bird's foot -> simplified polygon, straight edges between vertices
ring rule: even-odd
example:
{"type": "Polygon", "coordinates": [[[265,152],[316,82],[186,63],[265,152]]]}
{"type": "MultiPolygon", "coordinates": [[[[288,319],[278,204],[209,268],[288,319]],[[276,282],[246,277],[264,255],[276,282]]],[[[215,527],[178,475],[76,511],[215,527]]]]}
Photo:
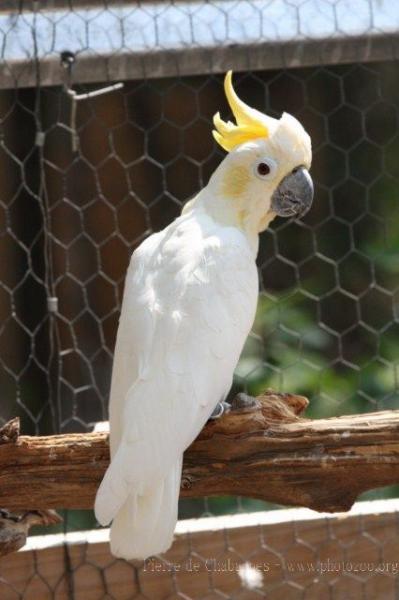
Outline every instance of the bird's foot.
{"type": "Polygon", "coordinates": [[[245,393],[238,393],[233,399],[231,403],[231,410],[233,411],[240,410],[244,410],[248,412],[259,408],[259,403],[256,398],[245,393]]]}
{"type": "Polygon", "coordinates": [[[225,413],[230,411],[231,407],[232,406],[228,403],[223,401],[224,402],[219,402],[216,406],[214,410],[209,418],[209,420],[213,420],[218,419],[225,413]]]}

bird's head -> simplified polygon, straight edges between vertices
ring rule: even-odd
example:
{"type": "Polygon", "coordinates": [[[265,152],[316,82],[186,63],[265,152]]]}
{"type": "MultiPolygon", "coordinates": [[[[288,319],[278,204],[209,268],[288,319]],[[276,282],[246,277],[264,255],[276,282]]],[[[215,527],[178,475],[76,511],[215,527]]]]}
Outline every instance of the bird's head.
{"type": "Polygon", "coordinates": [[[227,99],[237,123],[223,121],[218,112],[214,117],[214,138],[228,153],[210,179],[211,191],[216,195],[215,202],[222,201],[225,210],[233,210],[241,222],[261,232],[276,215],[286,217],[304,215],[311,206],[313,198],[313,184],[309,172],[311,161],[311,139],[297,119],[285,112],[280,119],[274,119],[248,106],[236,95],[232,83],[232,74],[230,70],[226,75],[224,85],[227,99]]]}

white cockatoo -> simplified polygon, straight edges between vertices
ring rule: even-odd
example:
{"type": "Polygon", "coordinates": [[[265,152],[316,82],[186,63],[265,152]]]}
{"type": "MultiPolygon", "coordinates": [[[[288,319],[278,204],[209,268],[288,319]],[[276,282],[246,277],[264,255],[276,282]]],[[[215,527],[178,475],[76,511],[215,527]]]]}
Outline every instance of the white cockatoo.
{"type": "Polygon", "coordinates": [[[224,122],[217,113],[214,118],[214,138],[228,153],[211,177],[207,186],[185,206],[181,215],[163,230],[150,236],[135,250],[128,269],[114,358],[110,402],[110,429],[111,463],[97,493],[95,511],[98,521],[104,526],[113,521],[111,531],[111,551],[115,556],[127,559],[143,559],[166,551],[171,545],[177,518],[183,452],[193,441],[212,414],[221,414],[243,346],[253,323],[258,299],[258,277],[255,261],[258,248],[258,236],[276,216],[295,216],[304,214],[312,203],[313,185],[308,171],[311,161],[311,141],[301,124],[291,115],[284,113],[280,119],[274,119],[246,105],[234,92],[230,71],[225,77],[225,93],[237,123],[224,122]]]}

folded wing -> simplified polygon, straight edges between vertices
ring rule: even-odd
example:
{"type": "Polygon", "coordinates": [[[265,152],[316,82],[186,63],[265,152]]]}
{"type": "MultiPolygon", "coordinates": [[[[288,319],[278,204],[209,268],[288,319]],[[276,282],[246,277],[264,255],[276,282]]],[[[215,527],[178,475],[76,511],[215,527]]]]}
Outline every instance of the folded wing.
{"type": "Polygon", "coordinates": [[[97,518],[103,523],[109,522],[118,512],[129,495],[144,493],[155,482],[159,482],[178,464],[185,449],[196,437],[217,404],[229,391],[234,369],[254,318],[258,289],[257,274],[253,256],[243,235],[236,229],[218,226],[208,217],[194,219],[188,215],[180,218],[165,230],[146,240],[134,255],[128,272],[116,347],[112,382],[110,412],[112,464],[99,490],[96,505],[97,518]]]}

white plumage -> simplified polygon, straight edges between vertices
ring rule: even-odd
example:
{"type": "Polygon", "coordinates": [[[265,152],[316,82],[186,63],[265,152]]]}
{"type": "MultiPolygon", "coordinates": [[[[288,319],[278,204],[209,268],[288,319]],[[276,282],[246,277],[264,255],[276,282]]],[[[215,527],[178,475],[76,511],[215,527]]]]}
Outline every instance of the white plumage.
{"type": "Polygon", "coordinates": [[[110,420],[112,464],[100,488],[95,507],[97,518],[104,526],[115,518],[111,532],[111,549],[116,556],[139,558],[165,551],[171,544],[177,516],[177,503],[180,485],[182,455],[185,449],[196,437],[219,401],[223,400],[230,388],[234,369],[253,321],[257,302],[258,282],[254,256],[244,235],[236,228],[219,225],[202,211],[193,210],[183,215],[161,232],[150,236],[133,254],[126,280],[124,297],[115,353],[110,405],[110,420]]]}
{"type": "Polygon", "coordinates": [[[310,138],[296,119],[286,113],[278,121],[248,107],[235,96],[229,73],[225,81],[226,94],[237,121],[237,126],[215,115],[215,138],[229,153],[212,176],[209,183],[185,208],[182,215],[162,231],[149,237],[134,253],[128,270],[115,352],[110,399],[110,424],[111,464],[98,491],[95,507],[97,519],[103,526],[113,521],[111,532],[111,551],[117,557],[142,559],[165,551],[171,545],[176,522],[183,452],[196,437],[219,402],[223,401],[230,388],[234,370],[254,319],[258,292],[258,280],[255,262],[259,234],[277,214],[288,216],[302,213],[311,203],[313,190],[308,172],[311,158],[310,138]]]}

